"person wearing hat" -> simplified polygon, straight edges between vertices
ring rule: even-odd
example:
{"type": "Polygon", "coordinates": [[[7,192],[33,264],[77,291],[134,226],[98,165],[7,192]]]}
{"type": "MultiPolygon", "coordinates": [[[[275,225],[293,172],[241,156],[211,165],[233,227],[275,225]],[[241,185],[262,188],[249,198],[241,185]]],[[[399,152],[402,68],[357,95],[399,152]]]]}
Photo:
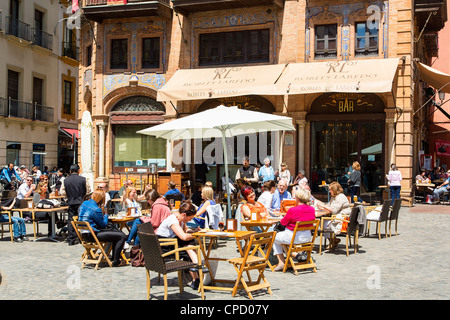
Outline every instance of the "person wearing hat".
{"type": "Polygon", "coordinates": [[[21,177],[22,181],[26,181],[24,180],[27,178],[30,173],[26,168],[25,165],[21,165],[19,168],[19,176],[21,177]]]}

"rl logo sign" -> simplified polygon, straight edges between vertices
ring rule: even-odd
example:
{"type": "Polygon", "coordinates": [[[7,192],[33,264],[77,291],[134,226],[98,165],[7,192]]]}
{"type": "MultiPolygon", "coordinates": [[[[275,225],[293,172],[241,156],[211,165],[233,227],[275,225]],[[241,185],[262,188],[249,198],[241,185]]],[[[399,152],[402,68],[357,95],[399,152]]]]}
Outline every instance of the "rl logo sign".
{"type": "Polygon", "coordinates": [[[215,75],[213,78],[213,80],[219,79],[217,80],[226,79],[231,79],[232,77],[232,72],[237,72],[241,70],[241,68],[237,67],[234,67],[230,68],[221,68],[217,69],[214,71],[215,75]]]}

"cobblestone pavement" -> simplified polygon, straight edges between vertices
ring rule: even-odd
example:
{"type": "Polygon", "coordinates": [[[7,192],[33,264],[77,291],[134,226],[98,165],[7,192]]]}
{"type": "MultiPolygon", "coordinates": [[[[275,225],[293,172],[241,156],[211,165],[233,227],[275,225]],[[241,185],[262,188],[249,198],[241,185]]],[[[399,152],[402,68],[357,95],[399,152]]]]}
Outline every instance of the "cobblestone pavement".
{"type": "MultiPolygon", "coordinates": [[[[273,296],[264,291],[256,292],[254,296],[255,300],[292,300],[307,299],[330,300],[353,299],[407,300],[412,299],[450,299],[450,247],[445,236],[450,220],[450,206],[442,205],[435,206],[419,204],[412,208],[402,207],[399,220],[398,235],[385,238],[383,224],[381,241],[373,234],[369,237],[359,238],[360,249],[358,253],[351,252],[348,258],[345,252],[345,239],[340,243],[338,251],[312,255],[317,263],[317,273],[305,271],[296,276],[292,272],[282,273],[266,270],[266,276],[272,286],[273,296]]],[[[96,271],[89,267],[81,270],[80,256],[85,251],[81,245],[69,246],[64,242],[57,243],[45,241],[37,242],[11,243],[7,233],[4,239],[0,241],[0,270],[2,277],[0,288],[0,300],[38,300],[42,299],[55,300],[101,300],[146,299],[146,277],[144,268],[125,267],[115,268],[104,267],[96,271]]],[[[182,300],[200,300],[199,295],[190,288],[185,288],[184,294],[179,294],[176,277],[169,275],[169,299],[182,300]]],[[[207,300],[228,300],[239,301],[250,300],[242,290],[234,299],[228,292],[205,291],[207,300]]],[[[236,275],[233,267],[228,262],[220,262],[217,273],[218,277],[234,279],[236,275]]],[[[217,251],[226,256],[237,256],[235,242],[222,240],[217,251]]],[[[152,297],[158,299],[163,299],[163,283],[158,283],[155,273],[152,282],[152,297]]],[[[27,230],[32,236],[32,225],[27,223],[27,230]]],[[[46,231],[46,225],[42,224],[40,229],[46,231]]],[[[375,224],[372,224],[371,231],[375,232],[375,224]]]]}

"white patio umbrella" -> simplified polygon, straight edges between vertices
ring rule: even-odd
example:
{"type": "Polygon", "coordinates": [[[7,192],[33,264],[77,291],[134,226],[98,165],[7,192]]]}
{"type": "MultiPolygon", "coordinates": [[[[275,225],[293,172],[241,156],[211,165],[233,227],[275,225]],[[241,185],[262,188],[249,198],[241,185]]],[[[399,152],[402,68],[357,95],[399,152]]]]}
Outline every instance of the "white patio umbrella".
{"type": "Polygon", "coordinates": [[[82,118],[81,125],[80,140],[81,138],[81,157],[82,175],[87,179],[92,191],[94,186],[93,161],[94,153],[93,124],[90,113],[89,111],[84,111],[82,118]]]}
{"type": "MultiPolygon", "coordinates": [[[[226,144],[226,138],[244,134],[249,134],[259,132],[293,130],[295,129],[292,123],[292,118],[265,113],[241,109],[235,106],[231,107],[226,107],[222,105],[221,106],[181,118],[159,125],[138,131],[137,133],[151,135],[169,140],[208,138],[214,138],[221,137],[222,141],[224,156],[225,173],[226,181],[229,179],[228,172],[228,160],[226,144]]],[[[227,190],[228,216],[230,216],[231,209],[230,202],[230,189],[227,183],[227,190]]]]}

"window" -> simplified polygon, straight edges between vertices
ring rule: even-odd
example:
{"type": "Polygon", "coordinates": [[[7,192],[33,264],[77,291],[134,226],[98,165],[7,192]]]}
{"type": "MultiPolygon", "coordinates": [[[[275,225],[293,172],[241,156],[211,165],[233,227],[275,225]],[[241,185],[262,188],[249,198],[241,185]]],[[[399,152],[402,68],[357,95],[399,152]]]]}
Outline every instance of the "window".
{"type": "Polygon", "coordinates": [[[8,70],[8,74],[7,97],[8,101],[7,106],[7,112],[9,116],[15,117],[19,117],[19,81],[19,72],[14,71],[12,70],[8,70]]]}
{"type": "Polygon", "coordinates": [[[72,113],[72,82],[65,80],[64,81],[64,85],[63,112],[64,114],[71,115],[72,113]]]}
{"type": "Polygon", "coordinates": [[[92,63],[92,45],[90,45],[86,47],[86,66],[90,66],[92,63]]]}
{"type": "Polygon", "coordinates": [[[6,164],[7,164],[11,162],[12,163],[17,167],[20,163],[19,155],[21,147],[21,143],[19,142],[6,142],[6,164]]]}
{"type": "Polygon", "coordinates": [[[152,163],[158,163],[158,166],[165,166],[166,152],[166,139],[158,138],[152,136],[135,133],[138,131],[149,127],[148,126],[136,125],[114,125],[114,167],[147,167],[152,163]]]}
{"type": "Polygon", "coordinates": [[[156,37],[152,38],[143,38],[142,41],[142,68],[159,68],[160,64],[160,39],[159,37],[156,37]]]}
{"type": "Polygon", "coordinates": [[[355,56],[378,55],[378,26],[373,27],[369,28],[366,22],[362,22],[360,23],[356,23],[355,28],[355,56]]]}
{"type": "Polygon", "coordinates": [[[337,58],[337,24],[331,25],[320,25],[315,27],[315,59],[337,58]]]}
{"type": "Polygon", "coordinates": [[[12,98],[10,99],[18,100],[19,98],[19,73],[11,70],[8,70],[8,77],[7,98],[12,98]]]}
{"type": "Polygon", "coordinates": [[[270,33],[269,29],[262,29],[258,30],[251,30],[231,32],[201,34],[199,40],[200,44],[199,53],[199,65],[214,65],[227,64],[250,63],[269,62],[270,33]]]}
{"type": "Polygon", "coordinates": [[[128,40],[126,39],[112,39],[111,42],[111,50],[110,69],[127,69],[128,67],[128,40]]]}

